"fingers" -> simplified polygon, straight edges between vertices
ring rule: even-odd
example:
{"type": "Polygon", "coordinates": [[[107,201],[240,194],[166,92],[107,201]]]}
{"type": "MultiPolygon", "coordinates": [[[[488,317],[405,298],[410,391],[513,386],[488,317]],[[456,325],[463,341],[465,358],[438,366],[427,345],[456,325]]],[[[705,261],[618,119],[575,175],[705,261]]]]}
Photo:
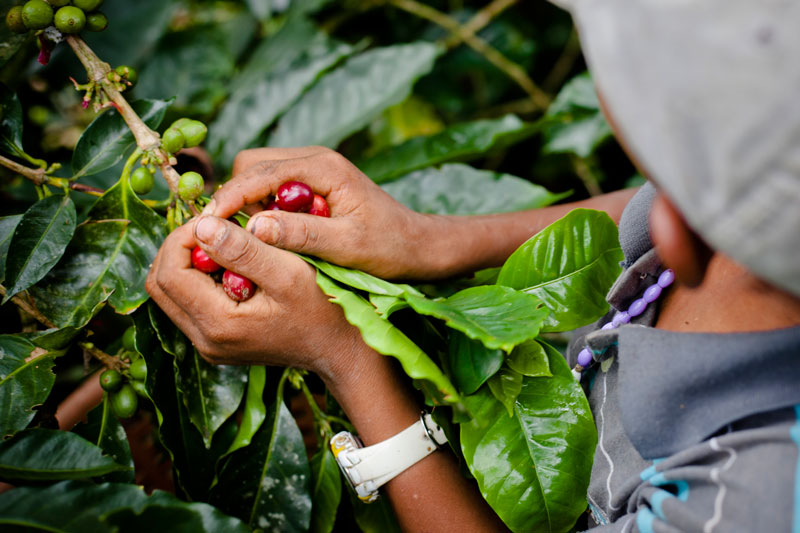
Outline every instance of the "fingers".
{"type": "Polygon", "coordinates": [[[285,250],[322,257],[330,256],[331,252],[341,251],[345,246],[343,235],[349,234],[346,230],[349,224],[344,218],[328,218],[305,214],[292,213],[279,211],[264,211],[251,217],[247,225],[246,229],[261,241],[285,250]]]}
{"type": "Polygon", "coordinates": [[[247,204],[254,204],[275,193],[282,183],[293,180],[303,181],[317,193],[326,197],[336,185],[336,177],[340,174],[344,164],[348,164],[344,157],[330,150],[302,157],[291,159],[262,161],[235,176],[214,194],[212,200],[203,211],[204,215],[213,215],[223,218],[227,218],[247,204]]]}
{"type": "Polygon", "coordinates": [[[310,276],[311,268],[298,257],[263,243],[250,233],[230,222],[214,216],[205,216],[200,218],[194,228],[194,235],[198,243],[212,259],[221,265],[249,278],[259,286],[271,288],[271,294],[283,290],[290,290],[296,286],[298,273],[305,273],[310,276]]]}
{"type": "Polygon", "coordinates": [[[244,150],[238,153],[234,160],[232,171],[232,175],[235,176],[262,161],[270,161],[306,157],[329,149],[319,146],[308,146],[306,147],[284,148],[259,148],[244,150]]]}

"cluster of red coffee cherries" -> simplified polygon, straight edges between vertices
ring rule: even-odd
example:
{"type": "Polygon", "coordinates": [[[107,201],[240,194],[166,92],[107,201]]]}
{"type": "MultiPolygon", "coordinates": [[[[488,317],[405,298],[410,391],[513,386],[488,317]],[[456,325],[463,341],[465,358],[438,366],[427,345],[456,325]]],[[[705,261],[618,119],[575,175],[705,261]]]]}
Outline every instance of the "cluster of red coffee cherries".
{"type": "MultiPolygon", "coordinates": [[[[318,216],[330,217],[330,209],[324,197],[314,193],[308,185],[297,181],[289,181],[280,186],[275,197],[269,201],[266,207],[267,210],[281,210],[291,212],[303,212],[318,216]]],[[[256,288],[251,280],[232,271],[226,269],[221,277],[222,286],[227,295],[236,302],[243,302],[252,297],[256,288]]],[[[223,268],[207,255],[201,247],[197,246],[192,250],[191,257],[192,264],[195,269],[210,275],[216,275],[223,268]]]]}

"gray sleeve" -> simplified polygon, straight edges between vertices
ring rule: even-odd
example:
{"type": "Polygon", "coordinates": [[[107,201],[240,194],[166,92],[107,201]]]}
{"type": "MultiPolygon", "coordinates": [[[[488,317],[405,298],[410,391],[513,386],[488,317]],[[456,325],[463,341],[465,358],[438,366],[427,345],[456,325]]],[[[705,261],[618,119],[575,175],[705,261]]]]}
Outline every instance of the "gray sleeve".
{"type": "Polygon", "coordinates": [[[591,528],[591,533],[667,533],[691,531],[715,532],[758,531],[792,531],[799,520],[795,490],[799,481],[798,447],[800,440],[800,410],[799,406],[753,417],[750,426],[717,436],[661,461],[656,461],[652,467],[644,471],[628,502],[626,511],[612,523],[591,528]],[[774,422],[763,427],[764,417],[774,422]]]}

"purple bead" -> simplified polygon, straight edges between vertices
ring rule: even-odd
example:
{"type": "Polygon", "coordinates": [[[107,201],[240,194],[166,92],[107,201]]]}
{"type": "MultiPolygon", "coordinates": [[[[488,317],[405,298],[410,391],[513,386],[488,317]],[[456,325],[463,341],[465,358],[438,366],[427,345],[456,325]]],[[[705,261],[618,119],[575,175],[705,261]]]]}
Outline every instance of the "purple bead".
{"type": "Polygon", "coordinates": [[[632,317],[636,317],[642,314],[645,310],[647,306],[647,302],[642,298],[641,298],[634,301],[630,306],[627,312],[632,317]]]}
{"type": "Polygon", "coordinates": [[[616,326],[620,326],[620,325],[629,323],[631,318],[627,312],[623,311],[616,314],[612,320],[612,323],[616,326]]]}
{"type": "Polygon", "coordinates": [[[588,347],[584,347],[579,353],[577,357],[577,363],[584,368],[588,366],[592,361],[592,353],[588,347]]]}
{"type": "Polygon", "coordinates": [[[668,269],[663,272],[660,275],[656,284],[662,288],[667,287],[673,283],[675,279],[675,275],[673,270],[668,269]]]}
{"type": "Polygon", "coordinates": [[[617,327],[613,322],[609,322],[602,326],[601,330],[608,330],[617,327]]]}
{"type": "Polygon", "coordinates": [[[658,299],[662,292],[662,288],[658,284],[654,284],[647,288],[643,294],[643,298],[647,303],[651,303],[658,299]]]}

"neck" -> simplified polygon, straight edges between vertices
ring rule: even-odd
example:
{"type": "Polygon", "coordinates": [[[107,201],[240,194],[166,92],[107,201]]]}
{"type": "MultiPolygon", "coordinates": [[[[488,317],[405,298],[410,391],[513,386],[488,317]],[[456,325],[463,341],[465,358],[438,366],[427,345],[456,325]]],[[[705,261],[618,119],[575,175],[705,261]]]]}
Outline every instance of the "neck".
{"type": "Polygon", "coordinates": [[[690,332],[723,333],[764,331],[800,325],[800,299],[758,279],[743,267],[722,254],[716,253],[710,260],[703,282],[698,287],[688,287],[677,282],[664,297],[656,324],[657,328],[671,331],[690,332]]]}

